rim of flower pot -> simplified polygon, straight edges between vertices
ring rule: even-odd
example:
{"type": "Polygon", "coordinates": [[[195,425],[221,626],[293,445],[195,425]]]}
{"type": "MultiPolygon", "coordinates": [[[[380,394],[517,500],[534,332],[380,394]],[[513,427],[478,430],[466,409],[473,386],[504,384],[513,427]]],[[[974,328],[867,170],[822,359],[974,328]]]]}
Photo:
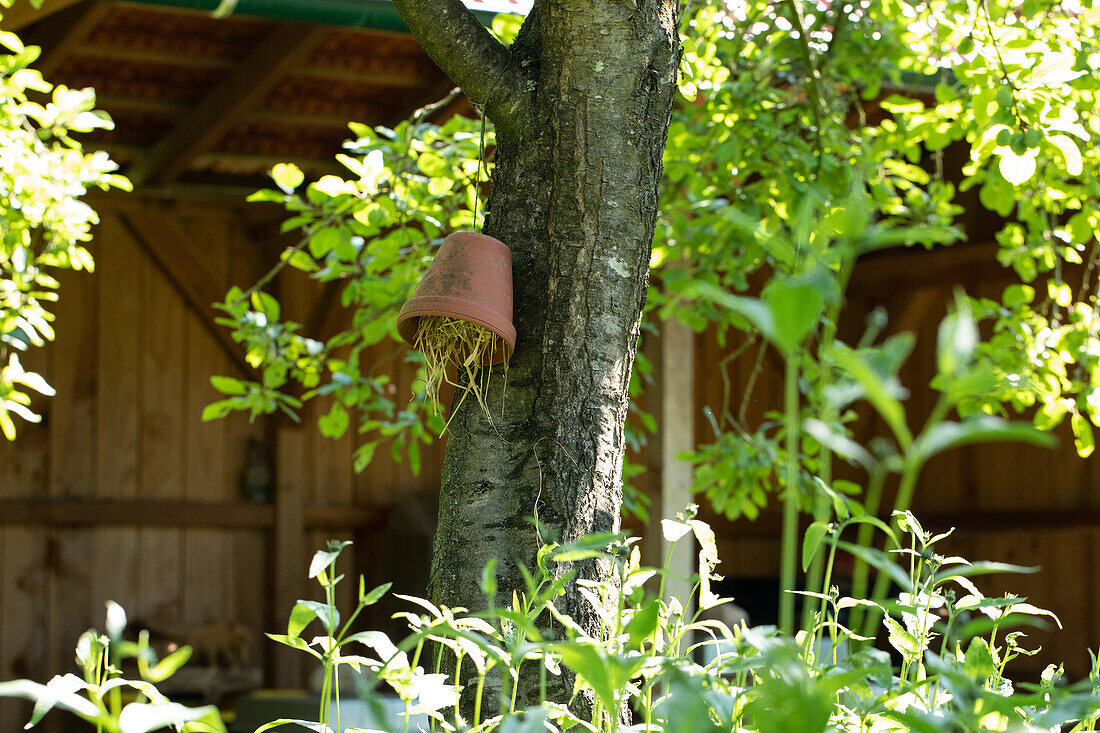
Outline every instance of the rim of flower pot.
{"type": "Polygon", "coordinates": [[[398,316],[397,329],[402,339],[415,348],[417,330],[420,317],[427,316],[436,316],[449,317],[473,323],[489,330],[504,341],[506,348],[493,351],[491,361],[488,353],[481,363],[486,366],[500,364],[510,357],[514,349],[517,337],[517,333],[513,324],[496,311],[465,299],[448,296],[428,295],[414,297],[405,303],[398,316]]]}

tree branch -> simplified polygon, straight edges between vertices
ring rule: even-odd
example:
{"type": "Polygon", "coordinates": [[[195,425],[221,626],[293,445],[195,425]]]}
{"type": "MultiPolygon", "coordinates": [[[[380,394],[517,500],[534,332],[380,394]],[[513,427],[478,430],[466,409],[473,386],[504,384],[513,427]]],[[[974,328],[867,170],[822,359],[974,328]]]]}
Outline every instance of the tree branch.
{"type": "Polygon", "coordinates": [[[528,107],[525,77],[513,63],[511,53],[486,30],[460,0],[394,0],[394,4],[415,38],[434,61],[466,94],[473,104],[481,107],[498,128],[513,127],[528,107]]]}

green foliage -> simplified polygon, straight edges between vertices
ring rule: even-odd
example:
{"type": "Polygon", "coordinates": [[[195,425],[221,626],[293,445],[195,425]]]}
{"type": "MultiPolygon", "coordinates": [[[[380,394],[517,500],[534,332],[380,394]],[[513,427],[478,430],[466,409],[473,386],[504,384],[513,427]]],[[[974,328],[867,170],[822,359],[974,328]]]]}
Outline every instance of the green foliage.
{"type": "Polygon", "coordinates": [[[25,728],[33,728],[53,709],[65,710],[95,726],[97,733],[147,733],[169,729],[181,733],[225,733],[225,728],[218,710],[213,706],[190,708],[171,701],[157,690],[157,685],[170,677],[191,658],[191,647],[182,647],[160,660],[150,647],[148,631],[141,631],[136,642],[124,640],[123,633],[127,623],[125,611],[114,602],[107,602],[106,635],[90,629],[81,636],[76,646],[76,659],[83,676],[69,674],[56,676],[44,685],[26,679],[0,683],[0,697],[21,697],[35,702],[32,715],[25,728]],[[141,679],[123,678],[123,664],[136,664],[141,679]],[[133,700],[123,704],[123,691],[133,700]]]}
{"type": "Polygon", "coordinates": [[[301,171],[291,164],[275,165],[271,174],[277,188],[256,192],[251,200],[282,203],[290,215],[282,229],[302,232],[297,244],[285,250],[275,268],[247,290],[233,287],[219,306],[226,315],[220,321],[246,349],[248,361],[261,372],[258,381],[216,376],[212,383],[226,398],[207,406],[203,419],[217,419],[235,410],[249,411],[251,417],[281,411],[295,418],[304,401],[331,396],[333,405],[318,421],[324,435],[339,439],[352,427],[367,438],[355,451],[355,469],[366,468],[380,440],[392,437],[394,459],[405,453],[414,472],[418,472],[420,447],[442,432],[443,424],[427,398],[421,356],[410,352],[405,358],[419,366],[414,395],[395,395],[389,377],[378,373],[378,355],[370,349],[396,339],[396,318],[401,305],[412,293],[447,232],[472,227],[480,144],[480,123],[456,116],[440,127],[420,121],[423,112],[391,129],[351,125],[359,139],[347,145],[351,154],[337,156],[352,174],[347,179],[329,175],[307,185],[301,171]],[[306,273],[316,281],[340,283],[340,305],[352,311],[352,327],[321,342],[302,332],[302,325],[283,317],[278,301],[263,289],[286,265],[306,273]]]}
{"type": "Polygon", "coordinates": [[[7,53],[0,53],[0,187],[2,234],[0,241],[0,431],[9,441],[16,437],[15,417],[35,423],[41,419],[31,408],[31,392],[49,396],[55,393],[42,376],[24,369],[19,355],[54,339],[50,304],[58,300],[58,282],[51,272],[59,269],[92,270],[95,264],[85,245],[91,237],[90,229],[98,220],[94,211],[79,199],[90,186],[130,188],[126,179],[112,172],[118,167],[102,152],[86,154],[71,134],[111,127],[111,120],[95,108],[95,95],[91,89],[75,90],[49,84],[31,66],[41,53],[37,46],[25,46],[15,33],[0,30],[0,44],[7,53]]]}
{"type": "MultiPolygon", "coordinates": [[[[900,477],[896,509],[907,509],[922,466],[936,452],[979,440],[1022,440],[1049,444],[1024,425],[1003,419],[1019,411],[1044,432],[1069,419],[1081,457],[1094,451],[1093,427],[1100,424],[1100,349],[1096,345],[1099,204],[1096,61],[1100,61],[1095,4],[947,2],[912,4],[694,3],[686,11],[683,95],[690,103],[676,109],[665,154],[666,179],[653,263],[676,262],[651,289],[650,308],[699,330],[714,324],[723,343],[731,327],[761,338],[798,369],[797,403],[755,426],[715,404],[715,441],[684,457],[696,465],[694,489],[729,517],[757,515],[772,491],[786,491],[792,475],[816,477],[803,482],[797,506],[825,524],[832,496],[861,491],[859,486],[831,482],[833,457],[860,465],[869,474],[861,511],[874,517],[889,475],[900,477]],[[957,296],[952,314],[941,324],[934,387],[941,398],[924,428],[915,435],[904,412],[907,391],[896,377],[913,344],[907,335],[876,343],[883,321],[873,322],[859,345],[843,345],[835,337],[845,286],[859,255],[886,247],[948,245],[958,240],[956,186],[946,178],[944,149],[953,143],[970,149],[957,188],[979,188],[981,206],[1010,219],[996,236],[999,259],[1024,281],[1006,289],[1000,301],[957,296]],[[851,441],[852,404],[865,399],[890,432],[865,447],[851,441]],[[796,451],[784,447],[787,435],[800,435],[796,451]],[[761,297],[748,296],[751,279],[761,297]]],[[[765,359],[760,355],[742,403],[747,402],[765,359]]]]}
{"type": "MultiPolygon", "coordinates": [[[[971,579],[977,575],[1030,570],[996,563],[978,563],[939,554],[937,546],[947,535],[927,532],[910,512],[897,513],[898,533],[877,520],[849,516],[816,532],[813,546],[856,553],[896,580],[901,591],[889,603],[842,596],[833,588],[826,593],[807,593],[824,601],[820,615],[793,638],[779,636],[773,627],[726,626],[710,610],[730,601],[709,593],[717,558],[710,528],[690,512],[662,523],[665,538],[674,543],[692,535],[702,546],[692,599],[665,596],[664,579],[669,570],[641,566],[635,538],[598,534],[566,546],[545,545],[506,607],[497,606],[496,563],[490,561],[481,578],[489,609],[479,614],[442,607],[412,596],[396,596],[413,609],[396,614],[408,622],[410,634],[397,642],[378,631],[349,632],[332,601],[336,560],[346,543],[333,543],[315,556],[310,571],[326,591],[326,603],[299,602],[292,611],[287,635],[271,637],[325,661],[326,679],[334,679],[333,666],[344,663],[363,675],[360,696],[373,705],[381,694],[396,694],[405,704],[405,714],[375,721],[380,731],[407,731],[411,714],[427,714],[434,730],[479,731],[643,730],[691,733],[725,730],[766,733],[796,731],[1091,730],[1100,706],[1092,681],[1068,685],[1057,668],[1048,668],[1040,685],[1015,684],[1008,675],[1014,658],[1031,653],[1018,626],[1060,622],[1053,614],[1014,596],[985,597],[971,579]],[[599,558],[613,569],[605,582],[582,582],[578,590],[601,623],[599,636],[591,637],[560,606],[574,563],[599,558]],[[865,608],[884,612],[880,626],[902,661],[895,666],[884,652],[864,646],[868,638],[849,630],[850,611],[865,608]],[[897,549],[889,553],[841,541],[846,526],[872,521],[897,549]],[[518,708],[515,693],[524,670],[540,678],[538,704],[518,708]],[[552,678],[571,680],[573,700],[568,706],[548,699],[552,678]],[[309,624],[320,622],[324,633],[307,643],[300,637],[309,624]],[[588,693],[594,705],[586,715],[574,703],[588,693]],[[629,709],[633,725],[627,727],[619,713],[629,709]]],[[[323,704],[318,721],[275,720],[258,731],[295,723],[319,732],[346,731],[323,704]]],[[[382,596],[386,585],[366,595],[360,582],[359,610],[382,596]]]]}
{"type": "Polygon", "coordinates": [[[298,600],[290,613],[286,634],[266,634],[270,639],[311,656],[321,662],[323,670],[322,692],[317,722],[292,719],[278,719],[258,728],[256,733],[287,725],[300,725],[321,733],[330,733],[329,720],[336,720],[336,731],[345,731],[340,722],[340,668],[345,665],[357,673],[365,669],[380,671],[381,679],[390,674],[407,683],[410,672],[408,664],[402,666],[392,657],[385,660],[393,663],[388,672],[374,660],[345,652],[345,646],[358,642],[386,655],[393,646],[381,632],[353,632],[353,624],[364,609],[378,602],[392,585],[388,582],[367,592],[362,576],[359,581],[356,609],[344,620],[335,604],[335,589],[345,576],[336,573],[336,564],[342,551],[352,543],[348,541],[329,541],[327,549],[316,551],[309,568],[309,578],[317,580],[325,598],[324,602],[298,600]],[[324,632],[307,642],[301,635],[316,622],[324,632]]]}

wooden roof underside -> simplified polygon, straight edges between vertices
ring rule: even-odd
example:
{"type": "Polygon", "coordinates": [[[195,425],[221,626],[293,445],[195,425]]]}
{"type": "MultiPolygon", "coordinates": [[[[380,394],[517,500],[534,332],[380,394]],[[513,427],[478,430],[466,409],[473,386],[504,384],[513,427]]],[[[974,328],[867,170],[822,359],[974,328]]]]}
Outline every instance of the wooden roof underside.
{"type": "Polygon", "coordinates": [[[151,5],[103,0],[48,0],[40,12],[18,4],[5,13],[3,28],[17,28],[26,42],[42,46],[42,56],[35,65],[49,81],[75,88],[94,87],[100,108],[111,114],[116,128],[83,136],[87,147],[107,150],[138,187],[154,188],[187,184],[239,188],[262,184],[271,165],[282,160],[295,162],[310,176],[339,170],[334,158],[349,137],[348,121],[393,126],[419,107],[442,98],[452,86],[409,34],[277,21],[242,16],[214,19],[205,13],[151,5]]]}

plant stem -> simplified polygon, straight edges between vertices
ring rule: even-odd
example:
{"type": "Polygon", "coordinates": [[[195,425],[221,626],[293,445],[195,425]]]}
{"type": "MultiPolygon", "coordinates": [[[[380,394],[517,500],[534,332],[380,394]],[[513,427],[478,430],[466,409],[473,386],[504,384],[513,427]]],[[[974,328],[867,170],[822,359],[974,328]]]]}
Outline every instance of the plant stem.
{"type": "Polygon", "coordinates": [[[509,714],[514,714],[518,688],[518,676],[523,663],[521,658],[516,668],[517,679],[513,680],[511,692],[511,699],[510,703],[509,714]]]}
{"type": "MultiPolygon", "coordinates": [[[[923,464],[915,460],[907,460],[899,484],[894,511],[904,511],[908,509],[919,473],[923,464]]],[[[872,601],[881,604],[886,596],[890,582],[890,576],[884,572],[878,572],[876,577],[871,596],[872,601]]],[[[872,637],[876,635],[875,630],[880,618],[881,610],[873,608],[867,613],[860,635],[872,637]]],[[[896,519],[891,524],[898,530],[898,525],[896,519]]]]}
{"type": "MultiPolygon", "coordinates": [[[[866,497],[865,512],[866,516],[877,516],[880,507],[885,481],[888,471],[884,464],[878,464],[875,471],[871,474],[866,497]]],[[[869,578],[869,565],[860,558],[856,558],[853,570],[851,596],[861,599],[866,597],[869,578]]],[[[874,529],[872,525],[864,523],[858,528],[856,543],[862,547],[871,547],[874,529]]],[[[864,606],[852,607],[848,627],[854,630],[862,628],[861,624],[864,614],[864,606]]]]}
{"type": "Polygon", "coordinates": [[[785,372],[786,461],[786,488],[783,519],[779,611],[779,626],[782,634],[794,635],[794,613],[795,597],[793,593],[796,575],[796,546],[798,542],[799,447],[800,437],[798,380],[800,371],[800,352],[796,350],[787,356],[785,372]]]}
{"type": "MultiPolygon", "coordinates": [[[[906,511],[910,508],[915,490],[917,480],[924,465],[924,460],[911,453],[906,456],[892,515],[906,511]]],[[[922,435],[943,420],[951,409],[952,405],[942,394],[924,425],[922,435]]],[[[889,585],[889,576],[884,573],[878,573],[871,598],[881,604],[889,585]]],[[[873,636],[871,632],[878,620],[878,611],[873,609],[868,615],[863,630],[863,636],[873,636]]],[[[891,523],[895,530],[901,529],[895,516],[891,523]]]]}
{"type": "Polygon", "coordinates": [[[476,728],[480,725],[481,711],[481,706],[486,673],[479,674],[476,690],[474,708],[474,727],[476,728]]]}
{"type": "MultiPolygon", "coordinates": [[[[818,373],[814,402],[821,411],[820,421],[827,424],[836,418],[836,411],[825,397],[826,388],[834,383],[834,365],[828,353],[834,346],[841,310],[844,302],[841,297],[828,308],[822,327],[818,351],[818,373]]],[[[823,555],[816,553],[808,569],[805,585],[807,589],[819,589],[822,594],[828,594],[828,580],[822,582],[823,555]]],[[[831,487],[833,478],[832,471],[832,450],[827,446],[821,445],[818,457],[819,467],[818,474],[824,484],[831,487]]],[[[814,521],[828,522],[832,507],[828,497],[819,494],[815,497],[813,514],[814,521]]],[[[807,595],[802,616],[802,628],[809,629],[818,610],[819,600],[807,595]]],[[[854,255],[844,260],[837,277],[838,292],[844,293],[854,265],[854,255]]],[[[837,521],[845,519],[838,516],[837,521]]]]}

